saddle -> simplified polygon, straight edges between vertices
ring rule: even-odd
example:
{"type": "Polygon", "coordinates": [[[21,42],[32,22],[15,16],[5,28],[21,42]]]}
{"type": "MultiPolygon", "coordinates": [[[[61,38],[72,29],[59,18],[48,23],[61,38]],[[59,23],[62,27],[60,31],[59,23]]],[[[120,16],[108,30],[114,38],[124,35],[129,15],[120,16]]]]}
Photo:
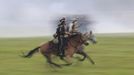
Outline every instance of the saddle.
{"type": "Polygon", "coordinates": [[[49,42],[49,49],[59,51],[57,50],[58,48],[58,43],[56,41],[56,43],[52,40],[50,41],[49,42]]]}

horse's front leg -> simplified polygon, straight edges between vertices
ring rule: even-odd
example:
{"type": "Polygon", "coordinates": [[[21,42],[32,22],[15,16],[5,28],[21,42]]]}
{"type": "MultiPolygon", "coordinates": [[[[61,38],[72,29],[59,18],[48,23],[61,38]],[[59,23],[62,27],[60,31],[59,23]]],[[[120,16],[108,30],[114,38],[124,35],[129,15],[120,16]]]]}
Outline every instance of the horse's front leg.
{"type": "Polygon", "coordinates": [[[90,60],[91,63],[94,64],[96,63],[91,59],[91,57],[90,56],[86,54],[87,59],[90,60]]]}
{"type": "Polygon", "coordinates": [[[64,61],[68,64],[62,64],[63,66],[67,66],[72,65],[72,59],[74,52],[75,48],[68,46],[68,47],[65,52],[65,54],[64,61]]]}
{"type": "Polygon", "coordinates": [[[86,57],[92,64],[96,64],[95,63],[88,54],[83,51],[80,53],[84,56],[83,60],[85,60],[86,57]]]}
{"type": "Polygon", "coordinates": [[[82,50],[83,51],[78,51],[77,54],[79,54],[83,56],[83,58],[79,60],[82,61],[84,61],[87,57],[88,61],[89,59],[92,64],[96,64],[95,63],[87,53],[86,53],[82,50]]]}
{"type": "Polygon", "coordinates": [[[68,56],[65,56],[64,61],[68,64],[62,64],[63,66],[67,66],[72,65],[72,57],[70,55],[66,55],[68,56]]]}
{"type": "Polygon", "coordinates": [[[87,58],[87,54],[83,51],[79,51],[75,53],[82,55],[83,57],[81,60],[79,57],[79,61],[83,61],[87,58]]]}

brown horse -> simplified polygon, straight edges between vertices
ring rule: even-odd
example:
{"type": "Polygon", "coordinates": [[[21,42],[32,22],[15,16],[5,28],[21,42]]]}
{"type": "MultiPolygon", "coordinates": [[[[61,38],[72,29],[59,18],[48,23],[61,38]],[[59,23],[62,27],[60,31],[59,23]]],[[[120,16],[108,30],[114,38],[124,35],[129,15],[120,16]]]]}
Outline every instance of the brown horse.
{"type": "Polygon", "coordinates": [[[85,48],[84,44],[85,45],[87,46],[91,43],[92,44],[96,44],[97,42],[95,35],[91,32],[93,31],[88,32],[90,33],[85,33],[87,36],[87,40],[83,45],[78,48],[76,54],[79,54],[83,56],[83,58],[78,60],[83,61],[87,58],[89,60],[91,60],[89,61],[93,64],[95,64],[95,63],[90,57],[84,50],[84,46],[85,48]]]}
{"type": "MultiPolygon", "coordinates": [[[[67,46],[65,50],[65,59],[64,59],[68,64],[66,65],[71,65],[72,64],[71,59],[75,53],[83,55],[84,56],[83,60],[82,58],[81,61],[85,60],[86,57],[87,58],[92,62],[90,63],[94,64],[93,60],[82,50],[79,49],[82,48],[82,45],[87,43],[87,40],[91,40],[91,36],[90,38],[91,33],[90,35],[78,33],[79,34],[74,35],[70,37],[69,38],[67,46]]],[[[39,51],[43,54],[42,55],[46,57],[48,63],[54,65],[58,67],[60,67],[62,66],[57,64],[53,62],[52,61],[51,56],[54,55],[58,56],[58,50],[56,49],[58,49],[56,44],[55,44],[51,41],[48,42],[43,44],[30,51],[25,55],[23,56],[26,57],[30,57],[35,53],[39,51]]]]}

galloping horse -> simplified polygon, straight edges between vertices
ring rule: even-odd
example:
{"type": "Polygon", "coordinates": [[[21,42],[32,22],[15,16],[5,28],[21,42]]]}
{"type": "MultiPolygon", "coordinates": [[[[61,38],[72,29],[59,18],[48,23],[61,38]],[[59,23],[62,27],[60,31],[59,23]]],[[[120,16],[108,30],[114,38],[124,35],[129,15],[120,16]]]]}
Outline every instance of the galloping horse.
{"type": "Polygon", "coordinates": [[[97,43],[96,37],[95,36],[92,32],[91,30],[90,33],[84,33],[87,34],[87,38],[88,36],[86,43],[83,43],[85,44],[79,47],[76,53],[77,54],[79,54],[83,56],[83,58],[78,60],[83,61],[87,58],[88,59],[89,59],[92,64],[96,64],[94,62],[84,50],[84,46],[85,47],[84,45],[87,45],[86,46],[90,44],[90,43],[95,44],[97,43]]]}
{"type": "MultiPolygon", "coordinates": [[[[93,39],[95,37],[90,36],[93,34],[86,34],[88,33],[82,34],[83,33],[79,33],[70,37],[69,38],[66,49],[65,50],[65,59],[69,66],[70,65],[72,64],[71,59],[75,53],[83,55],[84,57],[82,60],[82,61],[86,59],[84,58],[89,58],[92,64],[94,64],[93,60],[82,50],[79,49],[82,48],[82,45],[87,43],[88,40],[92,41],[94,43],[97,41],[93,39]]],[[[58,56],[58,52],[57,48],[58,49],[56,44],[55,44],[51,41],[48,42],[43,44],[30,51],[25,55],[22,57],[30,57],[35,53],[39,51],[43,54],[42,55],[46,57],[48,63],[58,67],[61,67],[61,65],[57,64],[52,61],[51,56],[54,55],[58,56]]]]}

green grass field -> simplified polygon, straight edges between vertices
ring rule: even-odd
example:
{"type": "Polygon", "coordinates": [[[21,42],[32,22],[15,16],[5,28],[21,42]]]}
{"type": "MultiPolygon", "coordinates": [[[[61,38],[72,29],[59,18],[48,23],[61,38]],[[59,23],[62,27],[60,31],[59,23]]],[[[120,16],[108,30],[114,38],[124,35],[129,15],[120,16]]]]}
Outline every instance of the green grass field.
{"type": "MultiPolygon", "coordinates": [[[[97,64],[93,65],[87,60],[83,61],[85,62],[80,62],[75,59],[73,61],[74,64],[71,66],[64,67],[60,69],[58,68],[53,68],[49,66],[46,62],[46,59],[39,53],[35,54],[32,58],[23,58],[18,55],[20,55],[22,50],[25,51],[27,51],[37,46],[44,41],[46,42],[47,41],[51,39],[51,38],[9,38],[1,38],[0,41],[0,75],[134,75],[134,36],[120,36],[110,37],[104,36],[106,37],[100,36],[97,37],[98,41],[98,44],[94,45],[89,45],[91,46],[86,47],[85,51],[89,54],[96,63],[97,64]]],[[[59,60],[58,58],[54,58],[54,61],[62,63],[65,63],[57,60],[59,60]]]]}

